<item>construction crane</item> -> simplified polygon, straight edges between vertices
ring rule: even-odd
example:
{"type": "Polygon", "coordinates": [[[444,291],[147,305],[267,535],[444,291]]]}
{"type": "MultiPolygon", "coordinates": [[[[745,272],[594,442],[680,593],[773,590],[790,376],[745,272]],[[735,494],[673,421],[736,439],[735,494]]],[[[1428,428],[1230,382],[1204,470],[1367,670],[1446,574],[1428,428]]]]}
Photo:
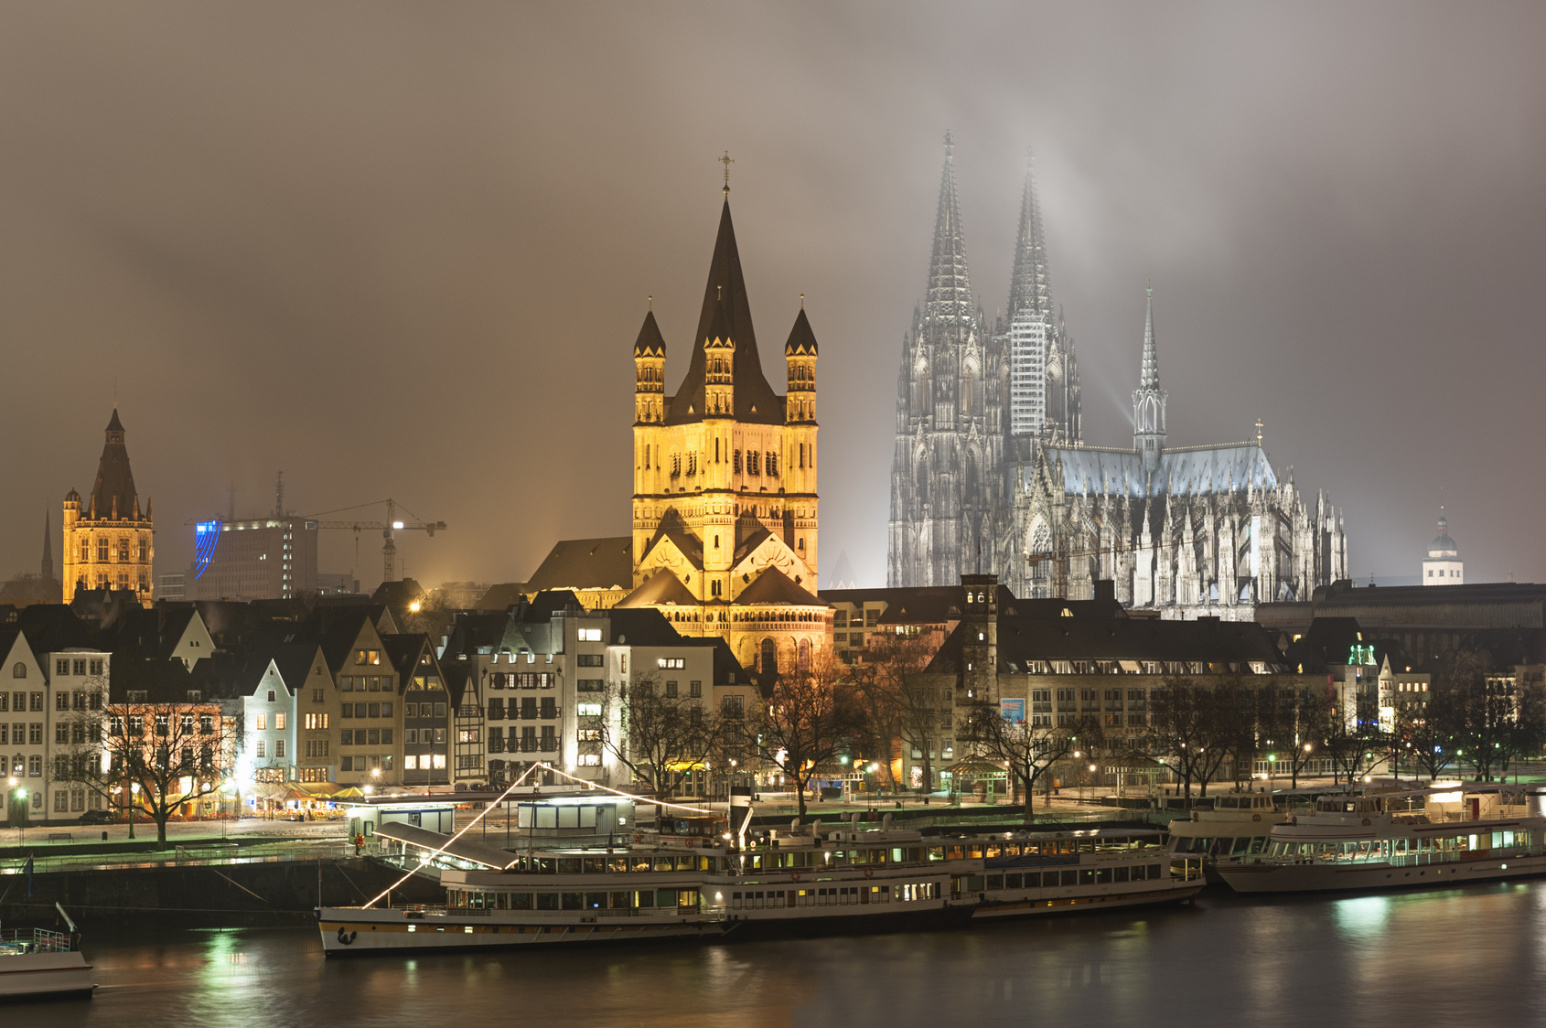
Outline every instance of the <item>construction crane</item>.
{"type": "Polygon", "coordinates": [[[383,582],[396,581],[396,554],[395,533],[401,531],[423,531],[430,537],[447,527],[444,521],[432,522],[421,520],[403,508],[414,520],[400,520],[397,513],[400,506],[393,498],[309,515],[306,520],[314,523],[318,529],[352,529],[356,534],[356,546],[361,529],[380,529],[383,537],[383,582]],[[388,509],[386,521],[354,520],[323,520],[325,515],[383,505],[388,509]]]}

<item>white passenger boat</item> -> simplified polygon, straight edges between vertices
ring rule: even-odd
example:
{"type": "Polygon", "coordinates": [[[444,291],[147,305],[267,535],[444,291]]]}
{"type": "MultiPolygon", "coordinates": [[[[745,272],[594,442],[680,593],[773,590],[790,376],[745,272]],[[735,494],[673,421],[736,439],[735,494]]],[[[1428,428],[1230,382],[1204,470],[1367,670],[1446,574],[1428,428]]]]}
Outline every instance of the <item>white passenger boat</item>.
{"type": "Polygon", "coordinates": [[[1213,810],[1193,810],[1189,819],[1170,821],[1169,828],[1177,870],[1200,867],[1208,882],[1215,883],[1222,881],[1217,872],[1217,864],[1255,857],[1265,852],[1272,827],[1288,821],[1290,815],[1276,808],[1273,795],[1268,793],[1226,792],[1215,797],[1213,810]]]}
{"type": "Polygon", "coordinates": [[[1231,888],[1244,893],[1387,889],[1546,875],[1546,818],[1527,815],[1523,794],[1496,785],[1456,783],[1426,789],[1319,798],[1312,811],[1273,828],[1267,850],[1262,855],[1218,866],[1218,873],[1231,888]]]}
{"type": "Polygon", "coordinates": [[[92,967],[77,948],[75,926],[60,909],[70,930],[66,933],[38,929],[0,930],[0,999],[35,998],[65,995],[90,996],[96,987],[92,979],[92,967]]]}
{"type": "Polygon", "coordinates": [[[1163,833],[1152,830],[1092,829],[1049,833],[1016,833],[997,839],[972,839],[971,850],[982,849],[980,874],[967,873],[964,884],[967,892],[976,894],[973,920],[1034,916],[1081,910],[1118,908],[1192,900],[1207,882],[1194,868],[1173,868],[1163,833]]]}
{"type": "Polygon", "coordinates": [[[702,910],[701,889],[706,874],[724,870],[723,818],[678,819],[690,835],[640,835],[637,844],[609,847],[550,847],[506,851],[400,824],[389,829],[410,850],[439,851],[439,877],[448,897],[444,905],[321,907],[316,912],[326,955],[389,950],[414,951],[588,944],[623,941],[688,941],[715,938],[727,931],[727,922],[702,910]]]}
{"type": "Polygon", "coordinates": [[[453,865],[440,871],[448,896],[444,907],[318,908],[318,921],[326,954],[399,950],[459,949],[650,940],[666,941],[946,928],[974,921],[1180,901],[1196,895],[1204,880],[1173,876],[1160,832],[1099,830],[927,838],[916,831],[792,825],[733,850],[723,844],[723,819],[677,819],[694,834],[668,836],[645,833],[614,849],[490,850],[418,829],[393,829],[417,847],[440,849],[453,865]]]}

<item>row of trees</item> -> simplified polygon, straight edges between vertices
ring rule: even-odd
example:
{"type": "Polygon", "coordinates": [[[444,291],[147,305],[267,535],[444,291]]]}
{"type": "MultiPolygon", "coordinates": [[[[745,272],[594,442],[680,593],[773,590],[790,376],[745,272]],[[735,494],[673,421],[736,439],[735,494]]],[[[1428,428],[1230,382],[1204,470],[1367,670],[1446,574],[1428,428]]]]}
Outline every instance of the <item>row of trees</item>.
{"type": "Polygon", "coordinates": [[[1148,759],[1164,762],[1177,777],[1187,798],[1196,784],[1201,796],[1225,773],[1237,788],[1262,760],[1295,785],[1309,767],[1330,764],[1334,780],[1351,782],[1382,766],[1399,773],[1403,767],[1432,779],[1466,765],[1483,781],[1506,775],[1522,758],[1540,753],[1546,741],[1546,697],[1540,688],[1522,688],[1512,676],[1489,675],[1491,660],[1485,652],[1457,652],[1439,662],[1428,690],[1398,693],[1391,714],[1382,717],[1373,689],[1341,702],[1329,687],[1259,684],[1239,676],[1210,679],[1174,678],[1149,693],[1147,730],[1142,736],[1106,738],[1097,716],[1075,714],[1056,727],[1038,727],[1005,719],[995,705],[983,704],[972,710],[969,737],[984,756],[1005,766],[1015,790],[1023,789],[1028,817],[1037,785],[1076,754],[1096,760],[1115,756],[1126,762],[1148,759]]]}
{"type": "Polygon", "coordinates": [[[770,699],[746,711],[714,711],[695,698],[663,696],[650,679],[610,696],[605,745],[646,789],[662,797],[678,790],[689,773],[706,768],[748,773],[776,767],[805,812],[805,794],[813,779],[834,776],[844,758],[872,760],[883,782],[900,791],[892,756],[900,745],[918,753],[923,789],[933,790],[932,739],[964,735],[970,752],[1001,768],[1030,816],[1036,791],[1049,792],[1050,779],[1088,761],[1106,765],[1162,764],[1173,772],[1187,798],[1224,778],[1240,786],[1261,761],[1296,787],[1307,770],[1329,767],[1336,780],[1354,781],[1381,766],[1434,778],[1464,762],[1483,780],[1504,775],[1524,756],[1538,753],[1546,739],[1546,700],[1540,689],[1517,689],[1510,678],[1489,676],[1490,660],[1485,653],[1456,653],[1440,664],[1427,691],[1399,693],[1392,712],[1382,717],[1374,690],[1343,699],[1328,686],[1262,682],[1252,675],[1170,679],[1148,694],[1147,724],[1142,734],[1107,734],[1096,713],[1060,713],[1057,726],[1007,720],[993,701],[956,711],[951,687],[921,673],[929,654],[916,640],[897,639],[851,668],[827,659],[779,680],[770,699]]]}

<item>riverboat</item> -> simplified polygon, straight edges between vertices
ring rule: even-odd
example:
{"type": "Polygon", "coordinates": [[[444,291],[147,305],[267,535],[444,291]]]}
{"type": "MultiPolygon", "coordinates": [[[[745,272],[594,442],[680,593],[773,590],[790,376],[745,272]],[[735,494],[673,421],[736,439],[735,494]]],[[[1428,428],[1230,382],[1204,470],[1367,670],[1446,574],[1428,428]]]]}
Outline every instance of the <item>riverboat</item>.
{"type": "Polygon", "coordinates": [[[1194,866],[1173,867],[1164,834],[1154,830],[1093,829],[1061,832],[1029,832],[970,840],[971,852],[982,851],[981,869],[965,875],[965,891],[977,895],[972,917],[976,921],[1178,902],[1192,900],[1207,882],[1194,866]]]}
{"type": "Polygon", "coordinates": [[[1174,865],[1178,873],[1190,874],[1186,869],[1200,867],[1208,882],[1215,884],[1222,882],[1217,869],[1219,864],[1247,859],[1265,853],[1272,828],[1289,820],[1287,813],[1276,808],[1273,794],[1242,792],[1226,792],[1215,797],[1212,810],[1193,810],[1189,819],[1179,819],[1169,822],[1169,833],[1173,843],[1174,865]]]}
{"type": "Polygon", "coordinates": [[[723,818],[673,821],[673,834],[642,833],[611,847],[546,847],[507,851],[405,825],[382,827],[376,834],[403,843],[405,853],[414,849],[438,854],[439,878],[448,896],[445,905],[319,907],[316,912],[325,955],[391,950],[407,951],[480,949],[589,944],[626,941],[698,941],[718,937],[728,929],[726,921],[701,909],[701,888],[706,874],[724,869],[723,818]]]}
{"type": "Polygon", "coordinates": [[[60,907],[60,913],[71,930],[67,933],[38,929],[0,929],[0,1000],[37,998],[69,995],[90,996],[97,987],[92,979],[92,968],[78,948],[75,926],[60,907]]]}
{"type": "Polygon", "coordinates": [[[1494,784],[1450,783],[1431,788],[1318,798],[1313,809],[1273,828],[1264,854],[1218,866],[1218,873],[1232,889],[1244,893],[1355,891],[1440,885],[1546,874],[1546,818],[1528,815],[1523,795],[1494,784]]]}
{"type": "Polygon", "coordinates": [[[723,819],[677,819],[673,835],[640,833],[618,847],[513,851],[493,850],[419,829],[397,827],[391,830],[414,847],[439,850],[451,865],[439,872],[448,897],[443,907],[319,908],[317,914],[325,953],[482,948],[630,941],[706,940],[944,928],[985,920],[1179,901],[1193,897],[1205,884],[1200,877],[1172,876],[1161,834],[1152,830],[1028,832],[930,837],[908,830],[810,825],[772,831],[736,850],[723,843],[723,819]]]}

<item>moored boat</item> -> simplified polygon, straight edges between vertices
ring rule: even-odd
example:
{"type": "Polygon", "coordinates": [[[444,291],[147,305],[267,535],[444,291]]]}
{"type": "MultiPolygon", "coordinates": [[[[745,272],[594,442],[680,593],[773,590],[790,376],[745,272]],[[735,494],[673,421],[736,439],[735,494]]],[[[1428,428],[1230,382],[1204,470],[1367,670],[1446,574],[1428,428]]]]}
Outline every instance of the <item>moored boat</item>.
{"type": "Polygon", "coordinates": [[[74,924],[60,907],[59,912],[70,929],[68,933],[39,929],[0,929],[0,999],[14,999],[69,995],[91,996],[96,986],[92,978],[92,965],[87,963],[77,944],[78,938],[74,924]]]}
{"type": "Polygon", "coordinates": [[[1215,796],[1213,808],[1192,810],[1190,818],[1173,820],[1169,825],[1176,870],[1181,873],[1200,864],[1202,872],[1210,883],[1222,882],[1217,870],[1218,864],[1246,859],[1265,853],[1272,827],[1288,821],[1290,815],[1276,808],[1273,795],[1267,793],[1228,792],[1215,796]]]}
{"type": "Polygon", "coordinates": [[[1456,783],[1419,790],[1374,792],[1316,799],[1314,809],[1272,829],[1268,848],[1262,855],[1218,866],[1218,873],[1231,888],[1244,893],[1374,890],[1546,875],[1546,818],[1528,816],[1523,795],[1499,785],[1456,783]]]}

